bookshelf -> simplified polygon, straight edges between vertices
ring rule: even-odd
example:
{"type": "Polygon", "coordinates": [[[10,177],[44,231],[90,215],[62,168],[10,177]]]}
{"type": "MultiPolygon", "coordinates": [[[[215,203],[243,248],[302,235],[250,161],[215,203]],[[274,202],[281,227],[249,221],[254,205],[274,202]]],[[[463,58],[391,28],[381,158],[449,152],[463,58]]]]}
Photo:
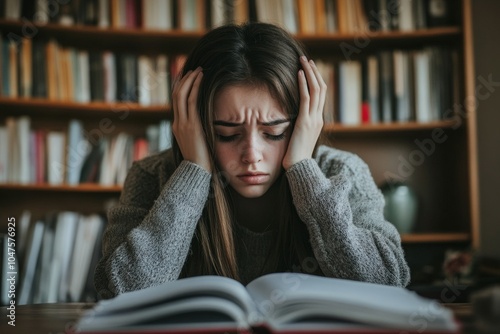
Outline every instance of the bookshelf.
{"type": "MultiPolygon", "coordinates": [[[[420,200],[419,216],[414,233],[402,235],[402,242],[413,247],[433,243],[446,248],[448,244],[477,247],[478,216],[476,151],[474,106],[466,103],[466,97],[474,96],[474,74],[471,62],[472,42],[470,16],[470,0],[462,0],[456,15],[458,19],[451,25],[405,31],[392,30],[382,31],[346,31],[305,33],[299,30],[294,34],[306,47],[314,59],[322,59],[335,63],[345,60],[345,45],[357,50],[349,55],[356,61],[383,51],[403,50],[409,52],[431,46],[454,50],[457,55],[458,72],[454,78],[459,83],[457,99],[462,105],[461,114],[451,119],[437,119],[426,122],[415,121],[394,121],[348,125],[338,122],[325,124],[324,131],[333,146],[356,153],[367,162],[378,186],[398,175],[417,192],[420,200]],[[415,143],[431,142],[435,145],[430,154],[415,143]],[[407,173],[400,173],[405,166],[407,173]]],[[[51,22],[42,24],[26,21],[0,18],[0,31],[4,38],[10,33],[20,36],[25,35],[27,25],[36,32],[34,38],[45,40],[54,39],[62,46],[94,51],[110,50],[116,53],[139,53],[149,55],[165,54],[171,56],[186,54],[206,30],[186,31],[176,27],[170,30],[118,27],[111,25],[105,28],[78,24],[67,25],[51,22]]],[[[126,131],[137,136],[144,136],[148,125],[172,118],[172,112],[168,104],[146,106],[130,101],[103,102],[99,101],[81,102],[25,97],[11,98],[0,95],[0,125],[9,117],[30,116],[33,129],[56,129],[64,132],[70,119],[80,119],[85,128],[95,128],[102,118],[117,120],[120,111],[126,111],[127,118],[113,123],[116,127],[115,133],[126,131]]],[[[73,210],[84,213],[103,212],[104,203],[118,198],[121,188],[120,184],[103,186],[96,183],[72,185],[22,184],[9,182],[0,184],[0,208],[1,216],[0,230],[6,230],[8,216],[19,216],[24,209],[31,209],[34,217],[42,217],[48,210],[73,210]]],[[[248,17],[254,19],[259,15],[251,8],[260,2],[250,0],[237,3],[249,6],[248,17]]]]}

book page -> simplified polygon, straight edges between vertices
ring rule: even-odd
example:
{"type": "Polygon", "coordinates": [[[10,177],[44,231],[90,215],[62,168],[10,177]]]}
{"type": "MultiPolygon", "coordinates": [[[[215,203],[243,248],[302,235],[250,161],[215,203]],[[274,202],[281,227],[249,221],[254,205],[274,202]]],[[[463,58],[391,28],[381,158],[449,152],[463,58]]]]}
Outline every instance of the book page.
{"type": "Polygon", "coordinates": [[[77,331],[84,332],[98,331],[110,329],[118,331],[122,329],[131,330],[144,329],[151,328],[157,330],[172,330],[201,328],[205,329],[212,328],[247,328],[246,314],[231,301],[224,299],[212,297],[194,297],[180,300],[173,303],[160,304],[144,308],[138,308],[134,311],[110,314],[103,316],[88,316],[83,318],[77,325],[77,331]]]}
{"type": "Polygon", "coordinates": [[[81,320],[81,324],[91,324],[97,328],[106,328],[101,326],[118,323],[123,324],[135,324],[147,322],[161,313],[164,317],[175,313],[179,318],[182,312],[192,313],[196,312],[200,314],[212,310],[226,315],[228,319],[233,319],[235,323],[241,324],[243,316],[246,320],[247,315],[255,313],[255,305],[243,285],[236,281],[228,278],[215,276],[197,276],[164,283],[161,285],[140,290],[124,293],[110,300],[99,301],[94,308],[85,313],[81,320]]]}
{"type": "Polygon", "coordinates": [[[315,318],[330,318],[334,322],[342,321],[369,325],[377,327],[413,330],[428,330],[453,331],[457,329],[451,311],[440,306],[437,302],[420,297],[415,293],[403,288],[356,281],[315,276],[298,273],[276,273],[259,277],[247,285],[247,290],[254,300],[257,308],[267,319],[268,323],[274,327],[315,318]]]}

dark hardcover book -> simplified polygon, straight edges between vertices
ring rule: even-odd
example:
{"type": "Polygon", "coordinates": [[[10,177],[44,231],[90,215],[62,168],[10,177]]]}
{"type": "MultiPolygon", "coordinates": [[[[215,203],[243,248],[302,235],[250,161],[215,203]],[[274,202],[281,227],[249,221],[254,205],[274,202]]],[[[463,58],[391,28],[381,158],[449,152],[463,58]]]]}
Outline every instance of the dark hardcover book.
{"type": "Polygon", "coordinates": [[[89,69],[91,101],[104,101],[104,68],[103,57],[101,52],[89,51],[89,69]]]}
{"type": "Polygon", "coordinates": [[[138,96],[136,87],[138,86],[137,77],[137,56],[130,54],[124,54],[122,58],[121,57],[122,63],[121,65],[123,70],[123,90],[120,96],[120,100],[125,101],[138,102],[138,96]]]}
{"type": "Polygon", "coordinates": [[[80,2],[79,18],[79,22],[85,25],[94,26],[98,26],[99,14],[99,0],[86,0],[80,2]]]}
{"type": "Polygon", "coordinates": [[[384,31],[393,30],[398,28],[398,9],[399,7],[398,0],[364,0],[363,4],[365,13],[367,17],[369,24],[370,30],[379,30],[384,31]]]}
{"type": "Polygon", "coordinates": [[[393,96],[394,88],[394,81],[393,60],[393,56],[391,51],[383,51],[378,54],[379,60],[379,86],[380,96],[379,101],[380,105],[379,109],[380,113],[380,117],[379,118],[381,122],[390,122],[395,119],[394,114],[395,110],[394,103],[394,94],[393,96]]]}
{"type": "Polygon", "coordinates": [[[363,9],[368,21],[368,26],[371,32],[372,31],[377,31],[381,30],[381,20],[379,8],[379,1],[377,0],[363,0],[363,9]]]}
{"type": "Polygon", "coordinates": [[[102,139],[98,144],[93,146],[90,152],[85,159],[83,164],[81,173],[80,178],[80,183],[98,183],[99,181],[100,168],[102,159],[104,154],[104,147],[102,139]]]}
{"type": "Polygon", "coordinates": [[[116,54],[115,58],[116,60],[116,73],[117,95],[117,100],[122,101],[129,101],[134,102],[138,101],[137,89],[136,88],[138,84],[137,81],[137,56],[130,54],[116,54]]]}
{"type": "Polygon", "coordinates": [[[369,96],[369,90],[368,67],[368,62],[366,57],[361,62],[362,83],[361,92],[362,97],[361,108],[362,108],[361,113],[361,123],[370,123],[371,118],[371,114],[369,96]]]}
{"type": "Polygon", "coordinates": [[[24,18],[31,22],[36,12],[36,1],[34,0],[23,0],[21,6],[21,18],[24,18]]]}
{"type": "Polygon", "coordinates": [[[334,118],[334,122],[338,124],[342,123],[342,121],[340,115],[339,91],[340,90],[339,83],[340,82],[339,75],[339,66],[337,62],[333,63],[334,73],[334,83],[335,83],[333,88],[334,100],[334,106],[333,112],[334,118]]]}
{"type": "Polygon", "coordinates": [[[45,53],[46,45],[42,40],[38,39],[33,39],[32,58],[33,79],[32,92],[32,97],[43,98],[47,98],[47,80],[46,57],[46,51],[45,53]]]}
{"type": "Polygon", "coordinates": [[[123,101],[123,97],[125,96],[125,81],[124,76],[125,70],[124,59],[124,55],[121,53],[116,53],[115,56],[115,64],[116,86],[116,100],[119,101],[123,101]]]}

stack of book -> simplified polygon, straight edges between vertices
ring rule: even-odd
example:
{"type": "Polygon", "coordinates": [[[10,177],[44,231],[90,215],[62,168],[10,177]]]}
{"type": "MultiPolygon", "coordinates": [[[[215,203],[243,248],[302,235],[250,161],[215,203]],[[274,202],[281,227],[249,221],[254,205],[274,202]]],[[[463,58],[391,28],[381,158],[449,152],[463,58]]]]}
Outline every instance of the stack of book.
{"type": "Polygon", "coordinates": [[[134,161],[139,160],[147,156],[169,148],[172,140],[170,121],[164,120],[157,124],[147,126],[145,136],[136,136],[123,132],[111,136],[108,132],[97,129],[86,130],[82,121],[74,119],[70,121],[66,131],[31,129],[31,118],[27,116],[15,117],[6,117],[6,124],[0,127],[0,183],[40,184],[45,183],[53,185],[75,185],[81,183],[95,183],[103,185],[123,185],[128,170],[134,161]]]}

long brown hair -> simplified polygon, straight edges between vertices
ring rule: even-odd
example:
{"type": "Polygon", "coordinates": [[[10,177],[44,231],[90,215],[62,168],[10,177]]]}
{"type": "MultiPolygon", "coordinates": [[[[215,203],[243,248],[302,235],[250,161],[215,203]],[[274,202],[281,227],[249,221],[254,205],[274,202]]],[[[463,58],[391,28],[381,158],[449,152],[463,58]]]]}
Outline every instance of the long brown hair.
{"type": "MultiPolygon", "coordinates": [[[[206,135],[207,144],[212,158],[212,177],[210,194],[199,222],[191,246],[191,250],[181,273],[181,277],[209,274],[219,275],[239,279],[235,250],[231,204],[223,172],[215,163],[215,136],[213,124],[214,111],[213,106],[216,95],[225,87],[244,84],[266,87],[288,114],[293,126],[299,110],[299,92],[297,74],[300,68],[299,56],[306,54],[305,49],[284,30],[271,24],[261,23],[250,23],[243,25],[227,25],[214,29],[202,37],[187,58],[182,75],[201,66],[204,73],[199,92],[198,103],[201,123],[206,135]]],[[[299,218],[293,204],[287,180],[284,174],[275,182],[280,182],[280,202],[281,217],[276,234],[276,245],[267,260],[267,271],[287,271],[311,253],[306,228],[299,218]]],[[[174,137],[173,150],[177,165],[182,161],[182,155],[174,137]]]]}

